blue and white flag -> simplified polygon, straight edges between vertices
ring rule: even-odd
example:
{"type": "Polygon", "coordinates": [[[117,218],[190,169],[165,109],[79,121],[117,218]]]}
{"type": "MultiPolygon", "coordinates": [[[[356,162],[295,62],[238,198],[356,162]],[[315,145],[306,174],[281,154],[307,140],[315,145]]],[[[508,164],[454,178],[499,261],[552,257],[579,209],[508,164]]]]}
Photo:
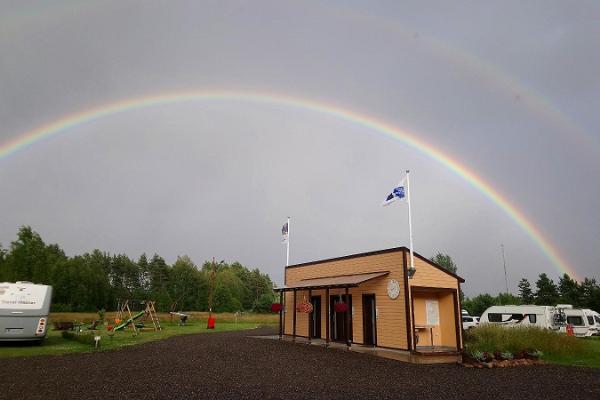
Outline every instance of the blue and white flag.
{"type": "Polygon", "coordinates": [[[397,200],[403,199],[406,196],[404,182],[405,184],[406,178],[404,178],[391,192],[386,198],[382,204],[382,206],[385,206],[390,204],[397,200]]]}
{"type": "Polygon", "coordinates": [[[289,237],[288,226],[288,222],[287,222],[283,225],[282,230],[282,243],[284,244],[288,243],[289,237]]]}

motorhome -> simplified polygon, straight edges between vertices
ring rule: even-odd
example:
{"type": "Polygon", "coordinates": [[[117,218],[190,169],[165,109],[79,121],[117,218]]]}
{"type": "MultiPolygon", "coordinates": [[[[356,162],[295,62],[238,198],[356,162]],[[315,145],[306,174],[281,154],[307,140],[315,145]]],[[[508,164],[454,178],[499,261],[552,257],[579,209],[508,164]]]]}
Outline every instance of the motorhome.
{"type": "Polygon", "coordinates": [[[503,306],[493,306],[487,309],[482,315],[480,321],[481,324],[498,324],[508,326],[534,326],[551,329],[559,330],[559,325],[556,320],[557,311],[555,307],[547,306],[525,305],[505,305],[503,306]]]}
{"type": "Polygon", "coordinates": [[[0,341],[36,341],[40,343],[46,335],[48,323],[48,316],[50,308],[52,292],[52,286],[34,284],[30,282],[19,281],[15,283],[0,283],[0,341]]]}
{"type": "MultiPolygon", "coordinates": [[[[565,308],[563,311],[565,315],[567,324],[572,326],[574,336],[583,337],[596,336],[600,336],[600,318],[595,311],[588,309],[583,309],[565,308]]],[[[566,325],[560,328],[561,332],[566,332],[566,325]]]]}

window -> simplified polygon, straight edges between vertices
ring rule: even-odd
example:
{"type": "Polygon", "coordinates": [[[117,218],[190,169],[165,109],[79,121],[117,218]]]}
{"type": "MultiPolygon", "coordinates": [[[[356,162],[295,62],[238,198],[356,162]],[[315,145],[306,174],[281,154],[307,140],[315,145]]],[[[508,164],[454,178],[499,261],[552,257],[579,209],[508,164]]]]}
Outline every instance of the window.
{"type": "Polygon", "coordinates": [[[464,322],[473,322],[473,318],[469,317],[463,317],[462,320],[464,322]]]}
{"type": "Polygon", "coordinates": [[[594,316],[594,318],[596,322],[596,323],[600,324],[600,317],[596,316],[594,316]]]}
{"type": "Polygon", "coordinates": [[[587,316],[588,324],[590,325],[594,325],[594,320],[593,316],[587,316]]]}
{"type": "Polygon", "coordinates": [[[528,315],[529,321],[531,324],[535,324],[537,320],[537,315],[535,314],[530,314],[528,315]]]}
{"type": "Polygon", "coordinates": [[[491,322],[502,322],[502,314],[496,313],[489,313],[488,316],[488,320],[491,322]]]}
{"type": "Polygon", "coordinates": [[[491,322],[496,322],[505,323],[512,322],[517,323],[521,322],[524,318],[525,316],[522,314],[509,314],[493,313],[489,313],[488,316],[488,320],[491,322]]]}
{"type": "Polygon", "coordinates": [[[570,324],[576,326],[582,326],[584,325],[583,318],[580,316],[567,316],[567,324],[570,324]]]}

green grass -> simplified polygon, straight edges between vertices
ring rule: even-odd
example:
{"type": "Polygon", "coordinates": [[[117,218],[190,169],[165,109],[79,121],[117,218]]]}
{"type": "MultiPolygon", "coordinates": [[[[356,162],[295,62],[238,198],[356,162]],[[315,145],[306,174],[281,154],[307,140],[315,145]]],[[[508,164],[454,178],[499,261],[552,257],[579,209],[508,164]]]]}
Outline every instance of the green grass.
{"type": "Polygon", "coordinates": [[[572,354],[564,354],[560,355],[556,354],[549,354],[544,358],[549,362],[557,364],[600,368],[600,338],[581,338],[577,340],[583,341],[584,345],[585,351],[572,354]]]}
{"type": "MultiPolygon", "coordinates": [[[[16,344],[1,344],[0,349],[0,358],[37,356],[44,355],[58,355],[72,353],[113,350],[128,346],[159,340],[178,335],[231,331],[255,328],[260,325],[272,325],[274,320],[271,315],[254,314],[238,317],[238,322],[235,322],[235,316],[230,318],[226,315],[217,314],[215,329],[206,329],[206,319],[199,313],[194,313],[197,318],[192,318],[186,326],[180,326],[175,322],[171,323],[167,317],[161,320],[162,331],[156,331],[149,329],[142,330],[139,334],[135,335],[132,329],[128,328],[116,333],[111,337],[108,333],[105,326],[100,326],[97,334],[101,336],[100,345],[97,349],[90,345],[63,338],[61,332],[50,329],[42,345],[16,344]]],[[[70,313],[68,314],[52,314],[49,321],[56,320],[66,321],[70,320],[81,321],[88,321],[93,318],[95,314],[80,314],[70,313]]]]}
{"type": "Polygon", "coordinates": [[[513,354],[529,350],[537,350],[543,353],[542,360],[552,363],[600,368],[600,339],[596,338],[586,339],[567,336],[550,330],[533,327],[521,328],[510,328],[493,325],[483,325],[471,329],[465,333],[465,347],[468,354],[475,351],[492,353],[497,352],[509,352],[513,354]]]}

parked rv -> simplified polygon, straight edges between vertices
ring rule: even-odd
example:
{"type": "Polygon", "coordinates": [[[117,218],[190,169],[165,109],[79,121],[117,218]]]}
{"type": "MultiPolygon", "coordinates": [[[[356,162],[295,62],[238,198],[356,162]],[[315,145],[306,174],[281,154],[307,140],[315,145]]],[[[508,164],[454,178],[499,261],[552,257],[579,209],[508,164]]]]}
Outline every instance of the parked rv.
{"type": "Polygon", "coordinates": [[[48,315],[50,310],[52,291],[52,286],[34,284],[30,282],[25,282],[22,281],[14,283],[0,283],[0,341],[34,341],[41,342],[46,335],[48,323],[48,315]]]}
{"type": "Polygon", "coordinates": [[[555,307],[547,306],[525,305],[505,305],[503,306],[493,306],[487,309],[481,316],[480,323],[484,324],[488,323],[509,326],[534,326],[551,329],[560,329],[555,319],[557,314],[555,307]]]}
{"type": "MultiPolygon", "coordinates": [[[[600,319],[593,310],[587,309],[581,309],[567,308],[563,310],[566,317],[566,324],[573,326],[573,332],[574,336],[583,337],[596,336],[600,336],[600,319]]],[[[566,326],[560,328],[561,332],[566,332],[566,326]]]]}

